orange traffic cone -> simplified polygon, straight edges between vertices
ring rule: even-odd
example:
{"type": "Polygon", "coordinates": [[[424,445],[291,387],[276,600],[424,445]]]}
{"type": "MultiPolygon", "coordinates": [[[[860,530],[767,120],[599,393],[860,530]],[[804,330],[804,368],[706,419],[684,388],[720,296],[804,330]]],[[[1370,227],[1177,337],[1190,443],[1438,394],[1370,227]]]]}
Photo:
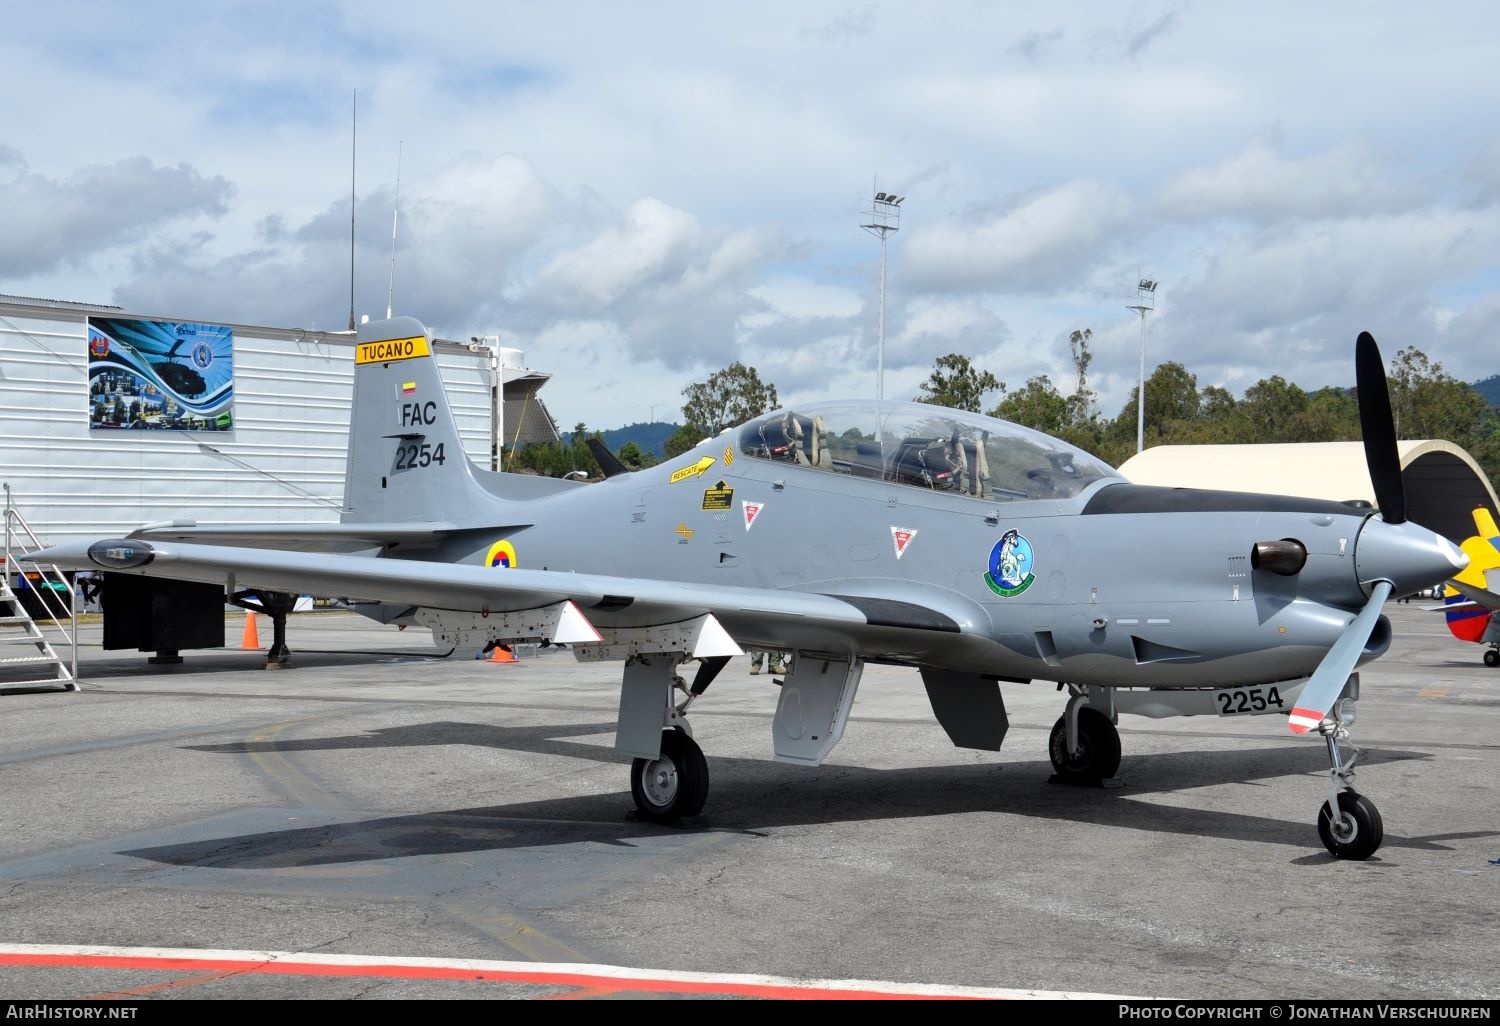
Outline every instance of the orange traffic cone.
{"type": "Polygon", "coordinates": [[[497,643],[493,648],[491,657],[487,662],[496,663],[513,663],[518,662],[517,658],[509,648],[497,643]]]}
{"type": "Polygon", "coordinates": [[[254,611],[247,611],[242,637],[241,649],[248,650],[262,650],[259,643],[254,611]]]}

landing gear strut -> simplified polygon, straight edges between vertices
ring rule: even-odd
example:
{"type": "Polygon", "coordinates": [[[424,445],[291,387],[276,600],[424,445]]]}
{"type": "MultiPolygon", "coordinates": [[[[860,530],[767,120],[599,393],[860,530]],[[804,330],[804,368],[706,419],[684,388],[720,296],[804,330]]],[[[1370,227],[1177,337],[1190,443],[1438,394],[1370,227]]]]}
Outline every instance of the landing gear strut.
{"type": "Polygon", "coordinates": [[[1349,732],[1344,723],[1329,718],[1318,727],[1327,742],[1331,764],[1328,798],[1320,810],[1317,824],[1320,837],[1328,851],[1336,858],[1352,860],[1367,860],[1380,846],[1383,840],[1383,822],[1375,804],[1353,789],[1354,767],[1360,751],[1350,743],[1348,759],[1344,758],[1339,742],[1348,742],[1349,732]]]}
{"type": "Polygon", "coordinates": [[[709,788],[708,767],[702,750],[692,737],[685,713],[689,706],[699,697],[728,662],[728,657],[704,657],[690,688],[675,671],[682,657],[674,653],[638,655],[627,662],[626,692],[637,690],[646,697],[637,710],[642,718],[638,726],[644,736],[635,734],[634,751],[656,755],[638,755],[632,762],[630,778],[632,795],[639,818],[653,823],[672,824],[683,818],[699,815],[706,802],[709,788]],[[650,694],[663,686],[665,705],[653,707],[650,694]],[[681,703],[674,702],[676,691],[686,694],[681,703]]]}
{"type": "Polygon", "coordinates": [[[229,602],[251,611],[268,614],[272,620],[273,632],[272,643],[267,653],[266,670],[293,668],[291,652],[286,643],[286,615],[294,610],[298,596],[289,593],[270,591],[242,591],[229,596],[229,602]]]}

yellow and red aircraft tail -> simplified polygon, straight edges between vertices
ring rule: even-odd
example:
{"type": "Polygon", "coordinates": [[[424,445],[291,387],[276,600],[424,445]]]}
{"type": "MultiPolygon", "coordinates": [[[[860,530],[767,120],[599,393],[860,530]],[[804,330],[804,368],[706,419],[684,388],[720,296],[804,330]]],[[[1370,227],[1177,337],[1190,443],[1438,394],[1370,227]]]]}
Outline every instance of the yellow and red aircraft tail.
{"type": "MultiPolygon", "coordinates": [[[[1453,579],[1481,589],[1489,589],[1486,571],[1500,570],[1500,531],[1487,507],[1479,506],[1472,511],[1477,533],[1463,542],[1461,548],[1469,557],[1469,565],[1453,579]]],[[[1447,623],[1451,633],[1461,640],[1480,643],[1488,625],[1491,611],[1477,605],[1451,585],[1445,586],[1444,597],[1445,604],[1456,608],[1449,609],[1446,614],[1447,623]]]]}

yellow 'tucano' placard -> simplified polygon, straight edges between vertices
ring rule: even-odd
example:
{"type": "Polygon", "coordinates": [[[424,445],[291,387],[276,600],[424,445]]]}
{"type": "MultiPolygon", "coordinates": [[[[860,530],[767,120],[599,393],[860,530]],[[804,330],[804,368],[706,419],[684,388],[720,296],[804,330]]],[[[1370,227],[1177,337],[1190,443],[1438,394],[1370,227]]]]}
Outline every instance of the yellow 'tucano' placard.
{"type": "Polygon", "coordinates": [[[358,344],[356,350],[356,364],[385,363],[431,355],[430,347],[425,335],[410,338],[378,341],[358,344]]]}

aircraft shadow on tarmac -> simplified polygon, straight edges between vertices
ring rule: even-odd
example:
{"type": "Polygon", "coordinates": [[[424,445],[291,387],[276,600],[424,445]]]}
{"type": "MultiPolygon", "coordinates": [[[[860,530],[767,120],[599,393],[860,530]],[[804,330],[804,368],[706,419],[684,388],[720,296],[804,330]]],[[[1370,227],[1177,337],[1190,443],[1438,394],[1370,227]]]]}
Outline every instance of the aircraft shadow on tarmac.
{"type": "MultiPolygon", "coordinates": [[[[709,758],[715,799],[707,814],[675,828],[633,820],[628,793],[599,794],[407,815],[366,817],[357,821],[261,832],[131,850],[123,854],[168,864],[237,869],[293,868],[416,856],[587,843],[630,845],[633,839],[710,832],[756,836],[766,829],[789,826],[983,813],[1305,847],[1308,827],[1302,816],[1286,820],[1218,809],[1142,804],[1129,798],[1215,784],[1258,787],[1270,779],[1327,772],[1322,746],[1295,744],[1236,751],[1153,754],[1125,758],[1122,788],[1078,788],[1049,784],[1050,768],[1045,761],[886,769],[827,764],[815,771],[757,759],[709,758]]],[[[614,723],[513,727],[439,721],[334,737],[189,747],[196,751],[227,754],[280,753],[463,744],[618,764],[622,761],[610,748],[568,741],[566,737],[610,734],[614,723]]],[[[1442,840],[1497,835],[1498,830],[1425,837],[1386,836],[1388,847],[1448,851],[1442,840]]],[[[1414,751],[1382,750],[1365,754],[1365,765],[1431,759],[1429,754],[1414,751]]],[[[1247,794],[1243,805],[1254,808],[1255,799],[1247,794]]]]}

